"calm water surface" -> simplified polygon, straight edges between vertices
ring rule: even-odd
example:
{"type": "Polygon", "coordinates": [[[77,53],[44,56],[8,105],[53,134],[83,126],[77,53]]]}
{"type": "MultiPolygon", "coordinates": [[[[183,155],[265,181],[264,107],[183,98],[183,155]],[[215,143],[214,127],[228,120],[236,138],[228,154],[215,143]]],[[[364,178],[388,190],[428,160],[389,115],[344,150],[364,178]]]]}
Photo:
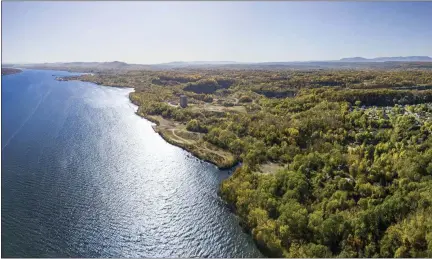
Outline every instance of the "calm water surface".
{"type": "Polygon", "coordinates": [[[130,103],[127,96],[133,90],[107,87],[77,81],[63,82],[54,81],[55,76],[71,74],[66,72],[27,70],[19,74],[2,76],[2,179],[1,238],[3,257],[256,257],[262,256],[248,235],[242,232],[234,215],[228,211],[216,193],[219,183],[231,172],[217,170],[214,166],[200,161],[181,149],[167,143],[152,130],[151,123],[135,115],[136,107],[130,103]]]}

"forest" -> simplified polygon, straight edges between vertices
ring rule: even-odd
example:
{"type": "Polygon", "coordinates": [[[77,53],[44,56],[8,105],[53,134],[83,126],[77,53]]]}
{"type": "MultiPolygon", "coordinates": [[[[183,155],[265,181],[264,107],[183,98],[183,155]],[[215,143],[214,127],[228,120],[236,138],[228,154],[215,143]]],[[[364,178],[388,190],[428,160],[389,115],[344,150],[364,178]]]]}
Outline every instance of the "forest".
{"type": "Polygon", "coordinates": [[[256,243],[265,254],[272,257],[432,257],[432,137],[432,71],[427,69],[371,70],[257,70],[186,69],[166,71],[131,71],[115,74],[101,73],[71,78],[105,85],[131,87],[136,89],[130,96],[131,101],[139,106],[137,114],[158,123],[161,131],[176,144],[222,167],[241,163],[232,175],[221,184],[219,194],[239,217],[242,225],[253,237],[256,243]],[[183,109],[177,105],[181,94],[188,96],[189,106],[183,109]],[[223,153],[232,155],[232,159],[216,158],[223,153]]]}

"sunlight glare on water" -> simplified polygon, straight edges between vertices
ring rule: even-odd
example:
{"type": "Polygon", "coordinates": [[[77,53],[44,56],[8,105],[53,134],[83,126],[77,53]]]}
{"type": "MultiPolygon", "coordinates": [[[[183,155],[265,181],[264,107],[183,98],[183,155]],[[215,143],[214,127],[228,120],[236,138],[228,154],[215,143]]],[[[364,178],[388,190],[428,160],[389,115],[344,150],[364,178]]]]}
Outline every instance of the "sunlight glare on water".
{"type": "Polygon", "coordinates": [[[213,165],[200,161],[185,151],[167,143],[152,129],[151,123],[135,115],[136,107],[129,102],[128,94],[133,90],[101,86],[77,81],[57,82],[54,75],[70,75],[66,72],[26,70],[22,73],[2,77],[2,246],[2,256],[13,257],[261,257],[249,235],[243,233],[236,218],[224,205],[217,192],[220,181],[229,175],[231,171],[220,171],[213,165]]]}

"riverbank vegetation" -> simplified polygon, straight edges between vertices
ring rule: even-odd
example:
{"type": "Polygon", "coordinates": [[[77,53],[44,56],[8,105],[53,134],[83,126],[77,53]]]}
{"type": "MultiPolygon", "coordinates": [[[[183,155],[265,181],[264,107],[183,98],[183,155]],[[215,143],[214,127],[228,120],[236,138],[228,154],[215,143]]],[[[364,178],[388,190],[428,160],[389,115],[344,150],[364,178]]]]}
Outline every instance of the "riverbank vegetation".
{"type": "Polygon", "coordinates": [[[169,142],[187,149],[196,155],[221,167],[229,167],[239,162],[243,164],[221,185],[220,195],[239,216],[242,224],[251,234],[258,245],[269,256],[282,257],[432,257],[432,137],[432,70],[365,71],[353,70],[268,71],[260,70],[190,70],[173,71],[136,71],[114,74],[83,75],[75,79],[113,86],[135,87],[135,92],[130,94],[131,101],[139,106],[137,114],[158,123],[155,128],[169,142]],[[187,95],[189,104],[188,108],[179,108],[179,95],[187,95]]]}

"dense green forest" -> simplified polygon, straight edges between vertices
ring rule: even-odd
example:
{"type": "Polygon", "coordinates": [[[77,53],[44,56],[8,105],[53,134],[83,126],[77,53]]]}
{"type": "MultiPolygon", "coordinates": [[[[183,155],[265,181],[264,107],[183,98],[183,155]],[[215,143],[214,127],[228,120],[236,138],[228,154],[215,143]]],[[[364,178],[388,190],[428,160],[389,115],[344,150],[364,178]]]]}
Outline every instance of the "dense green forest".
{"type": "Polygon", "coordinates": [[[432,70],[363,71],[331,70],[322,71],[188,70],[184,71],[150,71],[130,72],[119,75],[86,75],[77,79],[108,85],[135,87],[136,91],[130,94],[131,101],[139,105],[138,114],[145,117],[159,118],[176,123],[174,129],[184,137],[194,136],[196,145],[208,145],[231,153],[242,165],[220,186],[220,195],[240,218],[242,226],[251,233],[258,245],[267,255],[277,257],[432,257],[432,137],[432,70]],[[188,95],[190,104],[188,108],[182,109],[176,105],[181,94],[188,95]],[[271,164],[275,170],[265,170],[271,164]]]}
{"type": "Polygon", "coordinates": [[[325,100],[315,103],[308,110],[309,102],[299,108],[304,110],[288,115],[291,110],[271,105],[269,110],[253,121],[244,118],[234,119],[236,125],[228,123],[223,127],[209,130],[211,141],[224,143],[221,131],[228,130],[238,137],[233,142],[247,147],[242,150],[244,165],[229,179],[222,184],[221,194],[234,208],[259,244],[274,256],[301,257],[395,257],[432,257],[432,219],[426,215],[431,212],[432,192],[432,154],[430,134],[432,129],[431,113],[432,107],[424,104],[404,107],[362,109],[347,102],[331,102],[325,100]],[[254,173],[254,166],[268,160],[282,162],[286,168],[271,174],[254,173]]]}

